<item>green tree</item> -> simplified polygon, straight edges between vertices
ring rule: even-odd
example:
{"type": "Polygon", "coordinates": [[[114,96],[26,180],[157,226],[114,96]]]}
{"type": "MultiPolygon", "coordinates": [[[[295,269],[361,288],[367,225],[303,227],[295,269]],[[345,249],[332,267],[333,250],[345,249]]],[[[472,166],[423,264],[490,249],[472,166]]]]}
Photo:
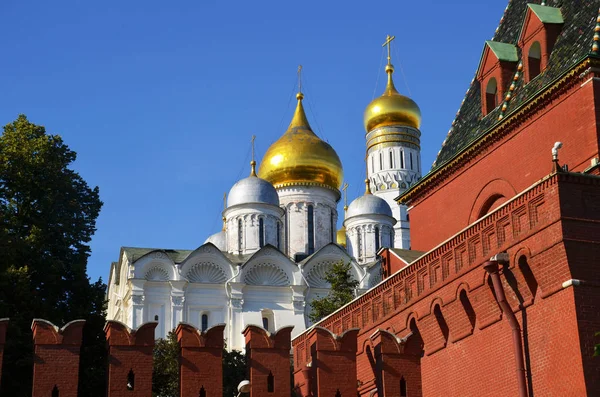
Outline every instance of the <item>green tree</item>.
{"type": "Polygon", "coordinates": [[[47,134],[44,127],[31,123],[22,114],[15,121],[5,126],[0,137],[0,253],[0,317],[10,317],[9,336],[5,350],[1,395],[20,396],[31,395],[32,337],[30,327],[33,317],[44,318],[60,326],[72,320],[82,318],[87,320],[83,338],[79,395],[103,396],[105,387],[105,343],[103,330],[105,310],[105,286],[101,280],[92,283],[87,276],[87,261],[90,254],[89,242],[96,229],[95,223],[102,205],[97,187],[91,189],[76,171],[69,168],[76,158],[76,153],[69,149],[60,136],[47,134]]]}
{"type": "Polygon", "coordinates": [[[343,306],[353,300],[355,296],[354,292],[359,282],[353,278],[350,271],[351,267],[350,263],[345,264],[343,261],[336,263],[326,272],[325,280],[332,286],[327,296],[313,300],[311,304],[311,311],[308,317],[314,324],[343,306]]]}
{"type": "Polygon", "coordinates": [[[162,397],[179,397],[179,346],[175,332],[171,331],[165,339],[160,339],[156,341],[153,352],[154,359],[153,366],[153,375],[152,388],[153,396],[162,397]]]}
{"type": "MultiPolygon", "coordinates": [[[[158,397],[179,397],[179,347],[175,332],[170,332],[166,338],[157,340],[153,353],[154,360],[153,367],[153,385],[152,383],[153,396],[158,397]]],[[[237,386],[242,380],[247,379],[247,365],[246,356],[241,352],[234,350],[229,352],[224,348],[223,353],[222,367],[223,371],[223,397],[234,397],[238,395],[237,386]]]]}
{"type": "Polygon", "coordinates": [[[223,352],[223,397],[234,397],[238,395],[237,387],[241,381],[248,379],[247,362],[247,356],[241,352],[236,350],[229,352],[225,350],[223,352]]]}
{"type": "MultiPolygon", "coordinates": [[[[594,356],[600,356],[600,344],[596,344],[595,347],[594,356]]],[[[600,332],[595,333],[596,337],[600,337],[600,332]]]]}

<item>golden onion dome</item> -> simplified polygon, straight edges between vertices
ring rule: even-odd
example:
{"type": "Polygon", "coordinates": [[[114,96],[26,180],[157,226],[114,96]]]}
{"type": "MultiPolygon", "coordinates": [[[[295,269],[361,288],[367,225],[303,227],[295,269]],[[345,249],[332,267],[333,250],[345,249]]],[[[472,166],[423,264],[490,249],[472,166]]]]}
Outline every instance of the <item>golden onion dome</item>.
{"type": "Polygon", "coordinates": [[[336,236],[336,240],[337,244],[346,248],[346,230],[345,226],[343,226],[337,231],[336,236]]]}
{"type": "Polygon", "coordinates": [[[297,185],[312,185],[325,187],[339,192],[343,177],[343,171],[341,162],[335,150],[327,143],[322,140],[312,131],[305,114],[302,103],[303,93],[297,93],[298,103],[292,121],[283,136],[270,146],[264,156],[259,169],[259,177],[268,181],[276,188],[297,185]]]}
{"type": "Polygon", "coordinates": [[[421,122],[421,113],[417,104],[410,98],[400,94],[396,89],[393,82],[392,76],[394,69],[392,65],[388,63],[386,66],[386,72],[388,75],[388,81],[385,91],[382,96],[375,99],[367,106],[364,115],[364,125],[367,133],[379,127],[391,125],[401,125],[408,126],[419,129],[421,122]]]}

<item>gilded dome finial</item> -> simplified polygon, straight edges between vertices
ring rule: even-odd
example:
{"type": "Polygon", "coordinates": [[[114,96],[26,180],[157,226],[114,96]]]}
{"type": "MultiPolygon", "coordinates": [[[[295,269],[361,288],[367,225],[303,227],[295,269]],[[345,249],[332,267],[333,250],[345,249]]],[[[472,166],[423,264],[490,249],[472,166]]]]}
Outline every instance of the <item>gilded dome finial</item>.
{"type": "Polygon", "coordinates": [[[370,187],[370,181],[367,177],[365,180],[365,195],[369,195],[372,194],[370,187]]]}
{"type": "Polygon", "coordinates": [[[388,35],[382,46],[387,46],[388,55],[385,70],[388,76],[387,84],[384,92],[382,96],[373,100],[366,108],[364,118],[365,131],[369,132],[379,127],[393,125],[409,126],[417,129],[420,127],[421,119],[420,109],[413,100],[399,93],[395,87],[392,76],[394,71],[394,68],[391,62],[391,43],[396,37],[388,35]]]}
{"type": "Polygon", "coordinates": [[[250,164],[251,166],[251,171],[250,176],[256,177],[257,176],[255,166],[256,166],[255,155],[255,148],[254,144],[256,136],[254,135],[253,134],[251,140],[252,152],[252,156],[250,164]]]}
{"type": "Polygon", "coordinates": [[[348,183],[344,183],[342,189],[344,196],[344,220],[348,209],[347,194],[347,190],[349,186],[348,183]]]}
{"type": "Polygon", "coordinates": [[[298,77],[298,92],[296,96],[298,103],[291,122],[288,128],[288,133],[294,128],[302,127],[312,132],[312,130],[308,122],[303,106],[302,101],[304,98],[302,91],[302,81],[301,79],[302,65],[299,65],[297,73],[298,77]]]}
{"type": "Polygon", "coordinates": [[[301,90],[301,66],[298,66],[298,85],[299,91],[296,96],[298,102],[292,119],[285,133],[269,147],[262,159],[258,172],[259,177],[269,182],[276,188],[287,186],[302,185],[320,186],[334,190],[339,195],[343,177],[343,171],[341,162],[335,150],[326,142],[322,140],[312,131],[305,113],[302,102],[304,96],[301,90]]]}
{"type": "Polygon", "coordinates": [[[396,38],[393,36],[387,35],[386,41],[382,44],[382,48],[383,47],[387,46],[387,63],[385,69],[386,74],[387,72],[388,78],[387,85],[385,90],[384,95],[390,95],[397,94],[398,92],[395,87],[393,82],[392,75],[394,71],[394,68],[391,62],[391,42],[396,38]]]}

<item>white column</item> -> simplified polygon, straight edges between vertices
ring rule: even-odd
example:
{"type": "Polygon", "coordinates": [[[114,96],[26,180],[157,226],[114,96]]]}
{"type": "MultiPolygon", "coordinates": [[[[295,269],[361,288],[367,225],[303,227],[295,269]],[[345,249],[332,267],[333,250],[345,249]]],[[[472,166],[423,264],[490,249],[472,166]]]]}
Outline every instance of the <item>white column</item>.
{"type": "Polygon", "coordinates": [[[140,295],[131,295],[131,305],[130,303],[131,310],[131,324],[127,324],[133,329],[135,329],[144,323],[144,304],[145,300],[143,295],[139,294],[140,295]]]}

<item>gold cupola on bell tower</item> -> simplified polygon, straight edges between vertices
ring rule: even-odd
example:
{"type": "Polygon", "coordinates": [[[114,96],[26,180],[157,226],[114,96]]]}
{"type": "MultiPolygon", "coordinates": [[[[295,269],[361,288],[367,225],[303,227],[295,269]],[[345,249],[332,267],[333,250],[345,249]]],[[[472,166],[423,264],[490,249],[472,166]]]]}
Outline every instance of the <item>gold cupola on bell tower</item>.
{"type": "Polygon", "coordinates": [[[394,72],[394,68],[391,62],[390,43],[395,37],[388,35],[385,43],[388,47],[388,61],[385,70],[387,74],[387,84],[383,95],[373,100],[367,107],[364,114],[364,126],[367,132],[383,126],[393,125],[408,126],[419,130],[421,122],[421,113],[417,104],[410,98],[399,93],[395,87],[392,76],[394,72]]]}

